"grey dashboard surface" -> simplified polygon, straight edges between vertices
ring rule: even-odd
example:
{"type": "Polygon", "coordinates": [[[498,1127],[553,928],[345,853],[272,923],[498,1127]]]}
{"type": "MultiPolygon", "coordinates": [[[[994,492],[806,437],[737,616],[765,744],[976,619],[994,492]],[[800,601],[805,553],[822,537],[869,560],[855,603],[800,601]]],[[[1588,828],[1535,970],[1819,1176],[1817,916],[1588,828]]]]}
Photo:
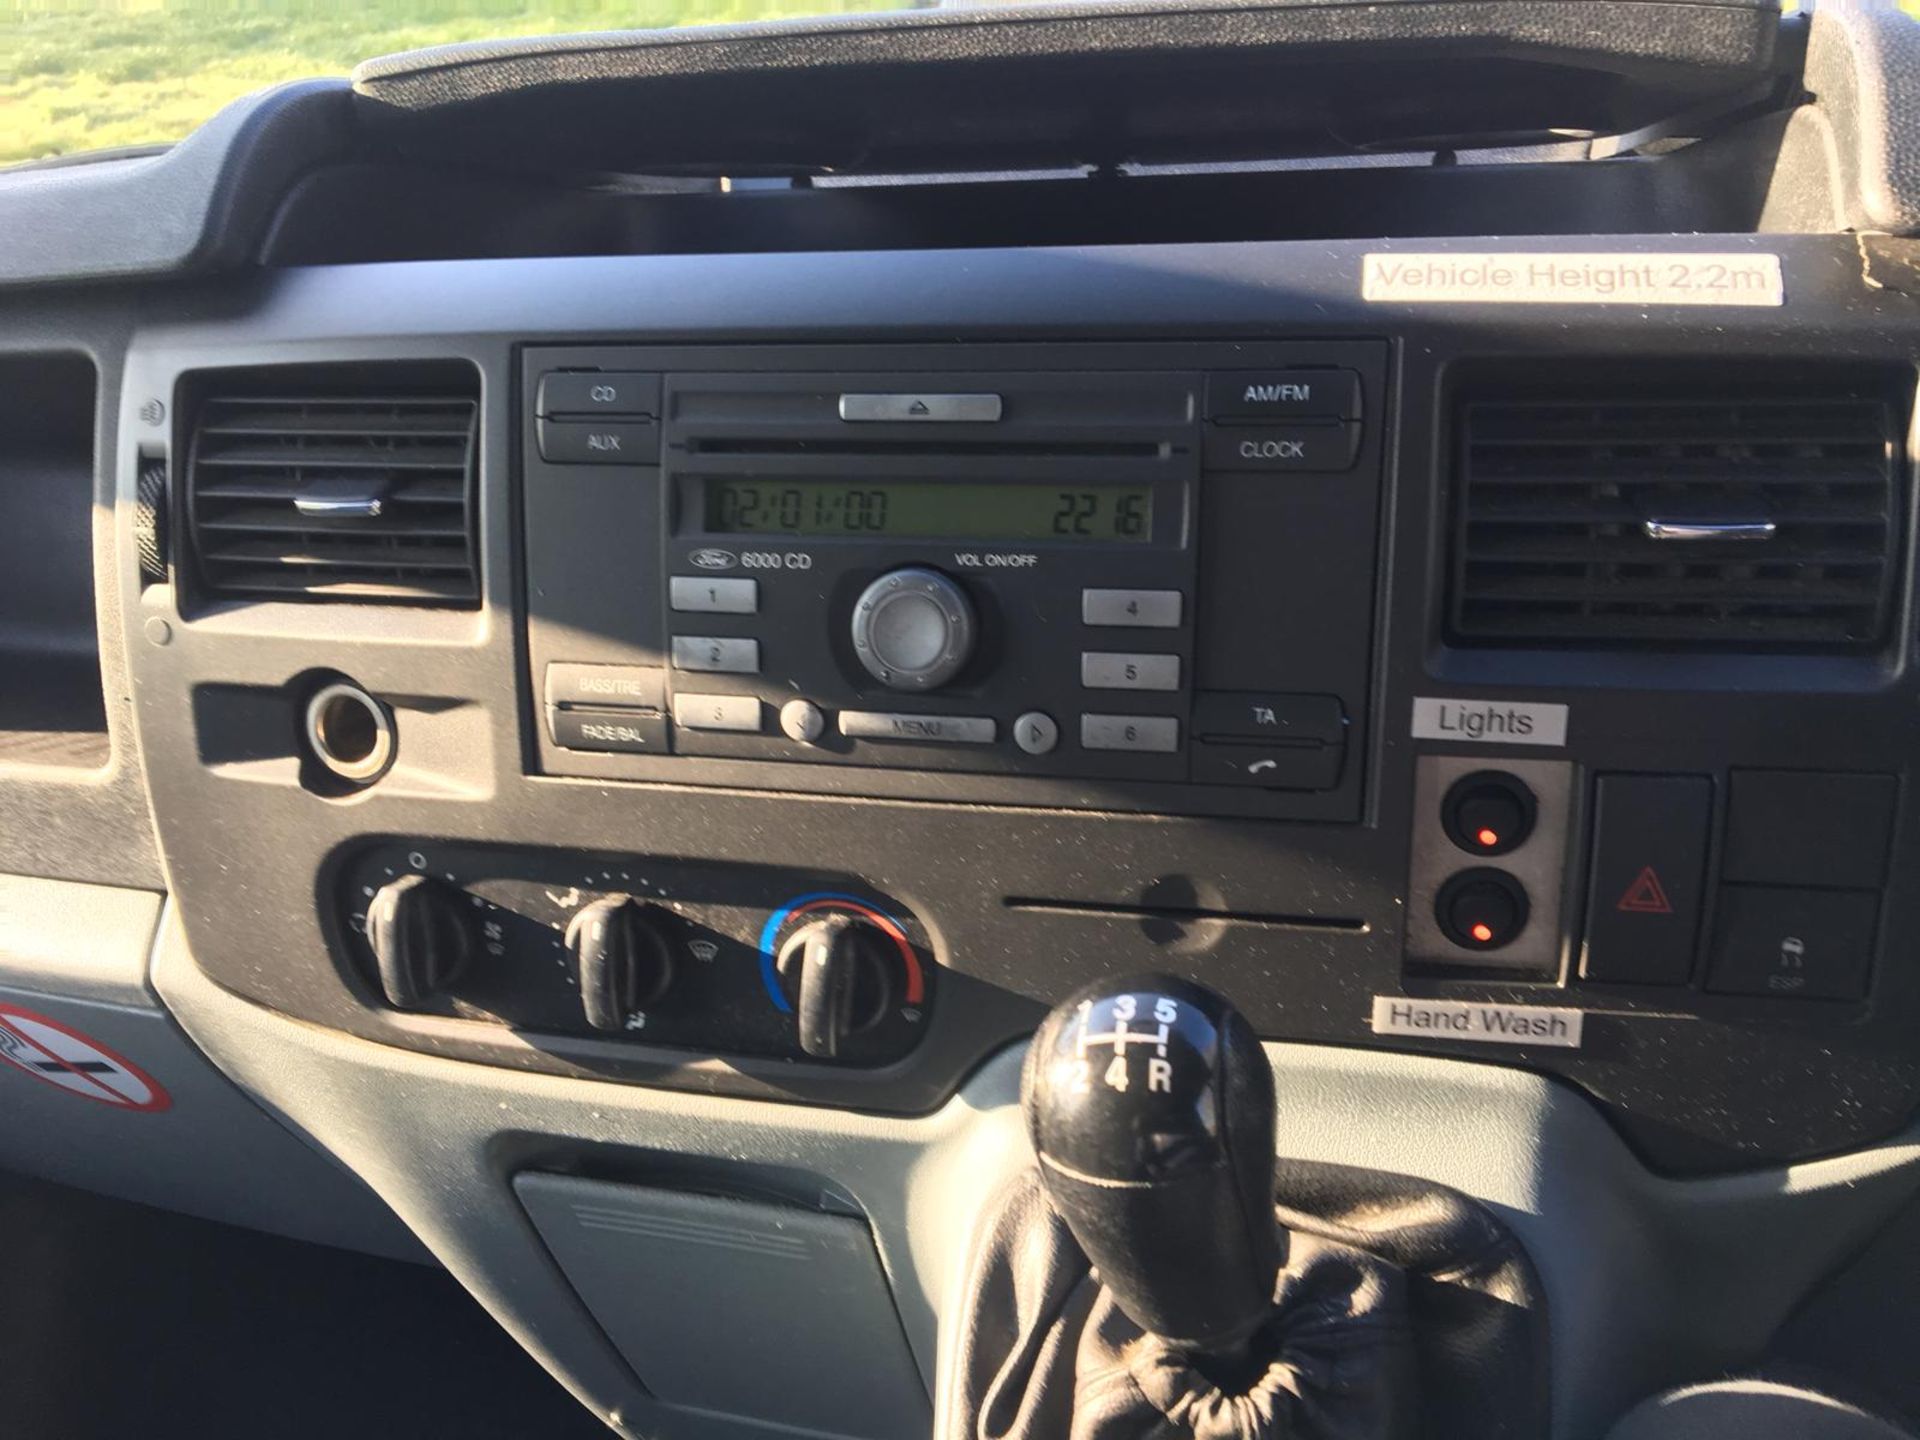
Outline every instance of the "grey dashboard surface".
{"type": "MultiPolygon", "coordinates": [[[[908,1119],[726,1100],[503,1072],[410,1053],[292,1022],[220,990],[197,968],[177,928],[167,930],[156,959],[157,988],[196,1042],[239,1083],[352,1167],[526,1347],[622,1435],[670,1433],[688,1440],[746,1440],[779,1432],[719,1417],[659,1409],[553,1265],[512,1193],[514,1174],[625,1156],[624,1178],[710,1191],[783,1185],[798,1194],[830,1191],[869,1220],[915,1357],[931,1391],[943,1365],[939,1317],[951,1312],[966,1267],[972,1226],[994,1190],[1029,1160],[1017,1102],[1020,1052],[1002,1053],[935,1114],[908,1119]]],[[[1556,1440],[1586,1440],[1651,1391],[1750,1362],[1806,1289],[1881,1225],[1920,1187],[1920,1138],[1909,1135],[1851,1156],[1700,1182],[1651,1177],[1586,1103],[1556,1084],[1516,1070],[1424,1057],[1274,1045],[1282,1154],[1424,1176],[1489,1202],[1527,1244],[1546,1285],[1553,1322],[1556,1440]]]]}

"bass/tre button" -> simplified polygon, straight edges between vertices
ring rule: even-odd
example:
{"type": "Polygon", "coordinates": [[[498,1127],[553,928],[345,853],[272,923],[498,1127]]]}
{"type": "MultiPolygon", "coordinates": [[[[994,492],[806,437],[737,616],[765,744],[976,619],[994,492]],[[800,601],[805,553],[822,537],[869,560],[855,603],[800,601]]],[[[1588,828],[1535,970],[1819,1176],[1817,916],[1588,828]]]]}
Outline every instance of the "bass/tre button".
{"type": "Polygon", "coordinates": [[[927,691],[950,681],[965,665],[972,654],[975,631],[974,613],[965,592],[949,577],[924,567],[904,567],[882,576],[867,587],[854,606],[851,637],[856,656],[869,674],[890,688],[909,691],[927,691]]]}

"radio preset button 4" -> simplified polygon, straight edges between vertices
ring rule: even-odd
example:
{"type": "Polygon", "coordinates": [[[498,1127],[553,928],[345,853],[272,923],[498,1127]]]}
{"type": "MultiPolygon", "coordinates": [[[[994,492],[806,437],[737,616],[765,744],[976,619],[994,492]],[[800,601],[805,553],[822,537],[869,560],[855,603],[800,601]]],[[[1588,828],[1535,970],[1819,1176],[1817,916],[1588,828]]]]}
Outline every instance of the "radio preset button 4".
{"type": "Polygon", "coordinates": [[[1181,592],[1173,590],[1087,588],[1082,593],[1082,618],[1085,625],[1130,628],[1171,629],[1180,627],[1183,609],[1181,592]]]}
{"type": "Polygon", "coordinates": [[[856,711],[845,711],[839,715],[839,732],[847,738],[950,744],[992,744],[997,737],[997,724],[993,718],[856,711]]]}
{"type": "Polygon", "coordinates": [[[1151,753],[1177,753],[1179,746],[1179,720],[1173,717],[1082,714],[1081,719],[1081,747],[1088,750],[1151,753]]]}
{"type": "Polygon", "coordinates": [[[684,671],[713,673],[758,674],[760,667],[759,641],[751,638],[686,636],[673,636],[671,642],[671,657],[673,668],[684,671]]]}
{"type": "Polygon", "coordinates": [[[1176,692],[1180,687],[1180,657],[1176,655],[1103,652],[1085,652],[1081,658],[1081,685],[1086,689],[1161,692],[1176,692]]]}
{"type": "Polygon", "coordinates": [[[758,581],[750,578],[712,578],[701,576],[672,576],[670,580],[670,608],[677,613],[756,614],[758,609],[758,581]]]}
{"type": "Polygon", "coordinates": [[[752,696],[689,693],[676,693],[673,699],[673,717],[676,725],[689,730],[749,733],[759,733],[761,729],[761,701],[752,696]]]}

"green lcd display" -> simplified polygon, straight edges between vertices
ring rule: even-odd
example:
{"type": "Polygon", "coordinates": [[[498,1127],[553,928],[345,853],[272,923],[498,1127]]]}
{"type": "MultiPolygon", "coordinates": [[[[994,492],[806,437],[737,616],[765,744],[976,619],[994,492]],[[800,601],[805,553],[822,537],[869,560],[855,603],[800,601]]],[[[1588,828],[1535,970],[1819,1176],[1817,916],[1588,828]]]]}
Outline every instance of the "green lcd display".
{"type": "Polygon", "coordinates": [[[962,482],[887,482],[714,480],[705,482],[707,530],[735,534],[1013,541],[1147,542],[1152,538],[1152,488],[1148,486],[962,482]]]}

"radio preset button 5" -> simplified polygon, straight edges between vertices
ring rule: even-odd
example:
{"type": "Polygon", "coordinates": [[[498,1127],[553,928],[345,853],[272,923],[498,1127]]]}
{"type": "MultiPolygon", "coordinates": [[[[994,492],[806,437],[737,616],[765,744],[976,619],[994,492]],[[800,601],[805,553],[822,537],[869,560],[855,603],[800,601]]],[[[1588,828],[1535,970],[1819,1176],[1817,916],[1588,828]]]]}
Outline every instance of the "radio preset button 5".
{"type": "Polygon", "coordinates": [[[1088,588],[1082,591],[1082,616],[1084,624],[1094,626],[1164,629],[1178,628],[1182,618],[1182,596],[1179,591],[1165,590],[1088,588]]]}
{"type": "Polygon", "coordinates": [[[1023,753],[1036,756],[1048,754],[1056,748],[1059,738],[1059,726],[1051,716],[1039,711],[1030,711],[1019,716],[1014,723],[1014,739],[1017,746],[1023,753]]]}
{"type": "Polygon", "coordinates": [[[998,735],[996,721],[989,717],[977,717],[848,711],[839,715],[839,730],[847,738],[952,744],[992,744],[998,735]]]}
{"type": "Polygon", "coordinates": [[[761,701],[752,696],[687,693],[676,693],[673,699],[673,717],[676,725],[688,730],[757,733],[761,730],[761,701]]]}
{"type": "Polygon", "coordinates": [[[916,566],[894,570],[871,583],[855,603],[852,619],[852,642],[857,658],[870,675],[893,690],[918,691],[932,690],[957,675],[972,655],[976,625],[971,603],[958,584],[938,571],[916,566]]]}
{"type": "Polygon", "coordinates": [[[1081,746],[1086,750],[1152,753],[1177,753],[1179,746],[1179,721],[1173,717],[1082,714],[1081,719],[1081,746]]]}
{"type": "Polygon", "coordinates": [[[670,606],[674,612],[685,613],[755,614],[758,608],[758,581],[750,578],[710,578],[702,576],[672,576],[670,580],[670,606]]]}
{"type": "Polygon", "coordinates": [[[1176,655],[1103,652],[1085,652],[1081,658],[1081,685],[1087,689],[1174,692],[1180,688],[1180,657],[1176,655]]]}
{"type": "Polygon", "coordinates": [[[684,671],[713,673],[758,674],[760,667],[759,641],[755,639],[732,637],[674,636],[671,641],[671,658],[673,668],[684,671]]]}

